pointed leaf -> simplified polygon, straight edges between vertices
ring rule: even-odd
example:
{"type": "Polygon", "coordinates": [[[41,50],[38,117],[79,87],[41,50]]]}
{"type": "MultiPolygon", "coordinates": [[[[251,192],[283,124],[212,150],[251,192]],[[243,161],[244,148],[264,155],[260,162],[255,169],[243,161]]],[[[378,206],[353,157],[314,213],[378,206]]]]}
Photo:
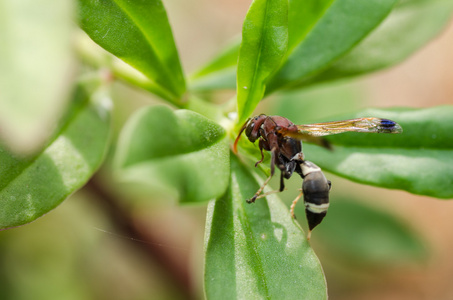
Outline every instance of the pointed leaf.
{"type": "Polygon", "coordinates": [[[385,21],[356,47],[349,53],[336,62],[325,71],[320,74],[301,83],[299,87],[318,82],[339,79],[347,77],[359,75],[388,67],[400,62],[412,54],[434,37],[442,30],[451,18],[453,10],[453,2],[446,0],[435,0],[431,1],[419,0],[411,0],[399,3],[385,21]]]}
{"type": "Polygon", "coordinates": [[[319,72],[325,68],[350,50],[360,41],[372,31],[390,12],[397,0],[372,0],[366,1],[346,0],[336,0],[331,3],[329,7],[313,28],[299,44],[292,48],[289,48],[287,58],[279,70],[270,81],[268,85],[267,94],[278,89],[291,86],[313,74],[319,72]]]}
{"type": "Polygon", "coordinates": [[[343,177],[362,183],[389,188],[405,190],[412,193],[441,198],[453,198],[453,143],[450,135],[453,130],[453,106],[442,106],[426,109],[369,109],[352,115],[344,116],[335,119],[344,119],[369,116],[387,118],[398,122],[403,128],[403,134],[377,134],[347,133],[329,137],[329,141],[334,145],[334,151],[328,151],[312,145],[304,144],[304,152],[307,160],[311,160],[324,169],[343,177]]]}
{"type": "MultiPolygon", "coordinates": [[[[235,40],[228,45],[226,50],[223,51],[205,66],[193,75],[192,80],[191,88],[197,90],[232,89],[236,88],[236,68],[241,40],[235,40]]],[[[289,0],[288,23],[288,48],[292,48],[300,42],[322,16],[333,0],[315,0],[309,1],[293,0],[289,0]]]]}
{"type": "Polygon", "coordinates": [[[289,38],[288,45],[289,53],[299,44],[304,40],[307,35],[325,14],[326,12],[332,5],[335,0],[289,0],[289,11],[288,20],[289,38]]]}
{"type": "Polygon", "coordinates": [[[57,121],[61,117],[69,99],[71,74],[73,63],[71,46],[73,29],[72,20],[73,5],[71,1],[27,0],[21,1],[7,0],[1,2],[0,7],[0,69],[0,135],[10,149],[24,153],[34,152],[43,147],[57,121]]]}
{"type": "Polygon", "coordinates": [[[174,102],[180,103],[180,98],[185,90],[185,83],[177,51],[165,9],[161,0],[137,1],[115,0],[104,1],[90,0],[79,0],[80,12],[80,24],[82,28],[95,42],[108,51],[120,58],[140,71],[175,97],[174,102]]]}
{"type": "Polygon", "coordinates": [[[187,110],[181,110],[174,112],[165,106],[153,106],[144,108],[131,117],[121,133],[118,143],[116,157],[117,173],[120,180],[132,184],[137,184],[148,189],[151,194],[161,191],[177,194],[182,202],[193,202],[210,200],[223,194],[228,184],[229,166],[229,150],[225,136],[225,132],[221,126],[198,114],[187,110]]]}
{"type": "MultiPolygon", "coordinates": [[[[298,88],[322,81],[333,80],[362,74],[374,71],[397,64],[412,54],[440,32],[451,17],[453,6],[452,2],[447,0],[436,0],[432,1],[418,0],[409,0],[398,3],[384,22],[351,51],[334,63],[325,71],[314,77],[309,76],[290,88],[298,88]]],[[[228,56],[222,53],[193,77],[193,90],[234,89],[236,85],[234,80],[235,76],[232,66],[236,64],[238,58],[232,54],[239,52],[239,41],[229,45],[228,56]],[[218,64],[217,60],[221,60],[223,64],[218,64]]],[[[297,0],[289,0],[289,22],[288,26],[289,34],[288,46],[290,50],[307,35],[306,29],[311,29],[322,15],[327,7],[331,4],[332,0],[308,2],[297,0]]]]}
{"type": "Polygon", "coordinates": [[[241,41],[240,39],[236,39],[229,43],[224,50],[196,72],[190,76],[190,88],[198,91],[218,89],[236,89],[236,77],[237,63],[241,41]]]}
{"type": "Polygon", "coordinates": [[[74,99],[75,103],[61,131],[49,145],[39,154],[32,158],[21,158],[10,153],[4,149],[0,149],[0,203],[0,230],[10,227],[22,225],[32,221],[53,209],[67,197],[86,183],[102,162],[105,153],[109,135],[110,119],[108,109],[104,102],[94,103],[89,102],[89,94],[83,87],[79,86],[76,91],[74,99]]]}
{"type": "Polygon", "coordinates": [[[257,200],[255,204],[248,204],[244,201],[255,193],[259,186],[255,179],[238,161],[236,157],[232,155],[231,162],[232,171],[230,185],[225,195],[216,201],[212,201],[208,208],[205,238],[205,292],[208,299],[327,299],[326,284],[321,266],[318,260],[297,223],[293,221],[285,205],[275,196],[257,200]]]}
{"type": "Polygon", "coordinates": [[[264,95],[266,81],[279,65],[286,51],[288,36],[288,0],[254,0],[250,8],[244,21],[243,28],[242,41],[238,59],[237,84],[238,123],[242,123],[248,118],[264,95]]]}

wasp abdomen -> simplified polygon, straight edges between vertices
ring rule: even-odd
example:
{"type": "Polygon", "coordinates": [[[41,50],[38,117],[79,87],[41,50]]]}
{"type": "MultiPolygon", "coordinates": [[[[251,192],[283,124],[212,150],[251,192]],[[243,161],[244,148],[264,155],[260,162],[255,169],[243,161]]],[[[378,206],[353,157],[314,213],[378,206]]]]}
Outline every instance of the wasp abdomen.
{"type": "Polygon", "coordinates": [[[305,160],[301,165],[302,176],[304,180],[302,187],[302,189],[304,196],[305,209],[310,232],[320,223],[326,215],[329,205],[329,194],[331,185],[322,172],[320,168],[313,163],[305,160]]]}

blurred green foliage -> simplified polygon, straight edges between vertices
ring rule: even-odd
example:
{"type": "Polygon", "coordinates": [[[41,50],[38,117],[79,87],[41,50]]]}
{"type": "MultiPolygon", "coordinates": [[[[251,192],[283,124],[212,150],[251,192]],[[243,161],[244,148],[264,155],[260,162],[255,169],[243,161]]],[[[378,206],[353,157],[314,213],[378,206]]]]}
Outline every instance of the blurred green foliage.
{"type": "MultiPolygon", "coordinates": [[[[404,134],[396,136],[357,135],[347,134],[330,138],[335,151],[327,151],[316,146],[304,144],[304,154],[323,168],[340,176],[367,184],[442,198],[452,198],[451,127],[451,106],[415,110],[411,108],[364,110],[360,94],[350,86],[334,85],[331,81],[364,74],[396,64],[417,50],[442,29],[451,17],[453,4],[444,0],[373,0],[362,2],[350,0],[254,0],[244,20],[242,36],[192,75],[187,85],[164,1],[87,0],[68,1],[52,5],[45,0],[21,3],[9,0],[2,3],[0,35],[6,46],[0,48],[0,138],[0,228],[5,229],[36,221],[28,226],[0,233],[0,299],[192,299],[200,297],[201,281],[192,279],[188,250],[128,237],[131,233],[154,240],[166,239],[174,233],[173,242],[184,240],[187,248],[192,248],[192,228],[203,228],[204,221],[184,222],[184,213],[159,219],[169,200],[176,198],[183,203],[210,203],[206,219],[204,254],[204,292],[208,298],[217,299],[234,294],[238,298],[287,298],[327,299],[326,280],[319,260],[305,238],[305,233],[276,195],[251,205],[245,203],[263,181],[260,175],[269,175],[268,154],[258,170],[252,166],[261,156],[258,149],[244,138],[239,142],[239,155],[232,155],[229,148],[238,132],[237,128],[253,113],[263,97],[278,92],[268,113],[288,117],[295,123],[367,116],[391,118],[403,125],[404,134]],[[110,90],[112,86],[125,90],[124,82],[134,89],[117,96],[113,113],[125,122],[110,119],[110,90]],[[219,101],[215,92],[228,88],[238,90],[230,101],[219,101]],[[87,186],[54,213],[39,219],[88,182],[87,186]],[[76,16],[81,32],[71,41],[74,30],[71,16],[76,16]],[[157,247],[158,251],[137,252],[142,244],[157,247]],[[75,51],[79,57],[79,68],[73,68],[75,51]],[[167,260],[165,255],[173,255],[185,262],[167,260]],[[154,211],[153,219],[144,218],[154,211]]],[[[333,253],[344,264],[361,268],[387,268],[424,261],[430,255],[423,239],[395,215],[361,203],[352,196],[338,196],[333,189],[334,202],[326,220],[316,231],[321,255],[333,253]]],[[[302,181],[294,176],[289,184],[296,192],[302,181]]],[[[303,216],[303,205],[298,205],[297,216],[303,216]]],[[[202,219],[197,211],[188,218],[202,219]]],[[[200,261],[202,250],[199,246],[196,255],[200,261]]]]}

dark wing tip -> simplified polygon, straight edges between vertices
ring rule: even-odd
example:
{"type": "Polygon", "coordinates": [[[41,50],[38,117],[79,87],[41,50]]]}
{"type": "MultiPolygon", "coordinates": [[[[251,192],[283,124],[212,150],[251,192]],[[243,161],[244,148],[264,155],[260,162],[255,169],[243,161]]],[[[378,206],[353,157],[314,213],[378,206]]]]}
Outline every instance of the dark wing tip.
{"type": "Polygon", "coordinates": [[[399,124],[394,121],[387,119],[381,119],[380,121],[379,128],[379,132],[386,133],[401,133],[403,132],[402,128],[399,124]]]}

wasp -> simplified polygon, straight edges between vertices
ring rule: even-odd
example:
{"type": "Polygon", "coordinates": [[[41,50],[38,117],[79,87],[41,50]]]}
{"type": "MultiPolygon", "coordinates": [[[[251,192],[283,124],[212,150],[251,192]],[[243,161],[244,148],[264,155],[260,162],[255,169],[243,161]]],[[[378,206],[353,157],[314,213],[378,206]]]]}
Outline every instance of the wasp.
{"type": "Polygon", "coordinates": [[[262,158],[256,162],[255,167],[264,161],[264,151],[269,151],[271,155],[270,166],[270,175],[264,182],[252,198],[246,199],[247,203],[253,203],[256,199],[264,197],[274,192],[280,192],[284,190],[284,179],[289,179],[295,172],[300,175],[303,180],[301,192],[291,205],[290,212],[295,219],[294,210],[295,206],[299,199],[304,196],[305,211],[309,229],[307,237],[309,239],[312,231],[326,216],[329,205],[329,197],[331,186],[331,182],[327,180],[320,167],[305,159],[302,150],[302,141],[314,143],[333,151],[331,144],[323,136],[349,132],[380,133],[402,133],[402,127],[393,120],[371,117],[311,124],[296,125],[286,118],[279,116],[269,116],[262,114],[247,120],[241,128],[233,146],[233,151],[237,154],[237,144],[244,130],[249,141],[254,143],[257,139],[262,158]],[[261,194],[275,172],[275,166],[280,170],[280,190],[261,194]]]}

